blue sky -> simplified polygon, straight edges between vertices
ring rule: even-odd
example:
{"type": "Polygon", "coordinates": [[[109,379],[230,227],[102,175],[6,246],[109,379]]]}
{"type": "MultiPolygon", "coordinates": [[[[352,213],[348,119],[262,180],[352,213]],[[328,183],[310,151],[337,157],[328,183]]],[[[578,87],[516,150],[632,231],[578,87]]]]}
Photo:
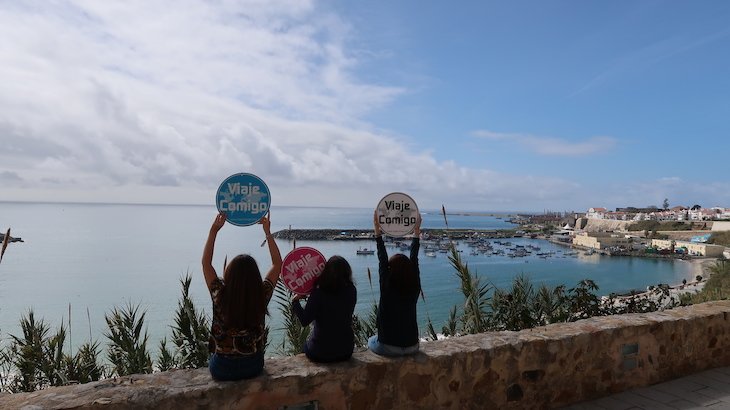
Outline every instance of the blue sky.
{"type": "Polygon", "coordinates": [[[234,172],[253,172],[269,183],[276,205],[370,206],[388,191],[407,191],[425,208],[447,207],[466,210],[583,210],[594,205],[607,207],[660,205],[665,197],[674,205],[730,206],[730,175],[726,162],[730,139],[730,3],[724,1],[682,2],[671,1],[427,2],[250,1],[210,3],[189,0],[172,10],[163,2],[131,2],[123,5],[91,1],[0,3],[0,107],[0,200],[209,203],[219,182],[234,172]]]}

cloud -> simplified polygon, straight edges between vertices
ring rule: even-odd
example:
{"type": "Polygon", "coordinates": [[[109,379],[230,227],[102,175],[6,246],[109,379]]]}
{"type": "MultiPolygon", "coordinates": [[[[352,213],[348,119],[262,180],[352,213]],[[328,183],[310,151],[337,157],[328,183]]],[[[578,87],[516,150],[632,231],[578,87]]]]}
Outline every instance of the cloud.
{"type": "Polygon", "coordinates": [[[406,90],[396,86],[361,82],[354,74],[367,54],[349,52],[350,26],[338,16],[308,1],[178,2],[174,8],[164,1],[104,2],[78,1],[11,3],[0,9],[0,37],[14,39],[0,44],[0,178],[13,183],[0,185],[2,199],[59,200],[113,202],[172,202],[209,203],[218,184],[230,174],[245,171],[260,175],[270,186],[277,204],[304,205],[370,206],[375,197],[394,190],[408,191],[426,207],[445,203],[473,209],[523,209],[525,203],[559,201],[581,189],[575,182],[538,175],[510,175],[487,169],[467,168],[417,150],[403,138],[374,131],[359,119],[373,108],[383,108],[406,90]]]}
{"type": "Polygon", "coordinates": [[[537,136],[527,134],[511,133],[500,133],[487,130],[479,130],[471,132],[473,136],[494,141],[503,141],[515,143],[523,148],[540,155],[553,156],[582,156],[608,152],[617,144],[617,140],[613,137],[599,136],[595,136],[582,141],[571,141],[560,138],[537,136]]]}

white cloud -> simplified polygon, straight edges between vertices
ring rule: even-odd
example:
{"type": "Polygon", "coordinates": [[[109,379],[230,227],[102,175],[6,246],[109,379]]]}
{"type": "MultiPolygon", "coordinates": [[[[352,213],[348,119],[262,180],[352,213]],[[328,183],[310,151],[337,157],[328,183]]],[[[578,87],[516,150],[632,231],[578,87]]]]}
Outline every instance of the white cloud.
{"type": "Polygon", "coordinates": [[[500,133],[487,130],[478,130],[471,133],[476,137],[496,141],[502,141],[511,142],[517,144],[523,148],[540,155],[553,156],[577,156],[590,155],[609,151],[618,144],[616,139],[612,137],[602,136],[596,136],[580,141],[573,141],[560,138],[514,133],[500,133]]]}
{"type": "MultiPolygon", "coordinates": [[[[440,161],[425,152],[418,152],[399,138],[372,131],[358,119],[369,110],[386,105],[405,90],[395,86],[362,83],[352,74],[360,62],[347,49],[350,27],[339,17],[307,1],[200,2],[191,0],[174,3],[158,1],[125,2],[73,1],[53,3],[9,3],[0,10],[0,38],[13,40],[0,42],[0,170],[2,199],[208,203],[220,181],[232,173],[245,171],[259,174],[271,187],[278,204],[368,206],[381,195],[393,190],[408,191],[426,207],[445,203],[472,209],[523,209],[525,203],[559,201],[581,188],[573,182],[542,176],[517,176],[440,161]]],[[[611,141],[592,140],[577,150],[590,151],[597,145],[611,145],[611,141]]]]}

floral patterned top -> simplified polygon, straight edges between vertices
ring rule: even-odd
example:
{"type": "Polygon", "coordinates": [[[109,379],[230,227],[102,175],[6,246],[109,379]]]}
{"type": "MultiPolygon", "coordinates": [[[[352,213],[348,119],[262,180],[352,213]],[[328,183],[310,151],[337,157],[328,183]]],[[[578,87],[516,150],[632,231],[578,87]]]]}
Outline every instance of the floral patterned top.
{"type": "MultiPolygon", "coordinates": [[[[219,277],[212,284],[210,292],[213,304],[213,314],[211,330],[211,336],[209,345],[211,353],[230,355],[248,355],[264,351],[266,343],[266,336],[264,322],[254,328],[241,329],[231,328],[227,328],[223,320],[222,308],[220,305],[222,294],[225,284],[219,277]]],[[[266,278],[262,284],[265,304],[268,305],[273,293],[274,285],[266,278]]]]}

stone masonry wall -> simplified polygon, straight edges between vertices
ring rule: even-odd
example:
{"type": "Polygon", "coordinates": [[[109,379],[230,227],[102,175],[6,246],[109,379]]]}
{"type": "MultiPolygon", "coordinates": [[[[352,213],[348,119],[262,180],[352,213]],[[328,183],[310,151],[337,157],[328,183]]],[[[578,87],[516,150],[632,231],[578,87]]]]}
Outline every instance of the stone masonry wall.
{"type": "Polygon", "coordinates": [[[52,388],[37,392],[0,396],[0,408],[49,409],[53,408],[160,409],[201,408],[240,409],[273,409],[316,401],[318,409],[432,409],[553,408],[679,377],[710,368],[730,365],[730,301],[719,301],[661,312],[596,318],[514,332],[493,332],[422,344],[422,351],[413,357],[393,359],[380,357],[367,351],[357,352],[349,362],[331,365],[312,364],[303,356],[267,359],[263,376],[247,381],[221,383],[212,381],[206,369],[173,371],[149,375],[135,375],[76,386],[52,388]]]}

